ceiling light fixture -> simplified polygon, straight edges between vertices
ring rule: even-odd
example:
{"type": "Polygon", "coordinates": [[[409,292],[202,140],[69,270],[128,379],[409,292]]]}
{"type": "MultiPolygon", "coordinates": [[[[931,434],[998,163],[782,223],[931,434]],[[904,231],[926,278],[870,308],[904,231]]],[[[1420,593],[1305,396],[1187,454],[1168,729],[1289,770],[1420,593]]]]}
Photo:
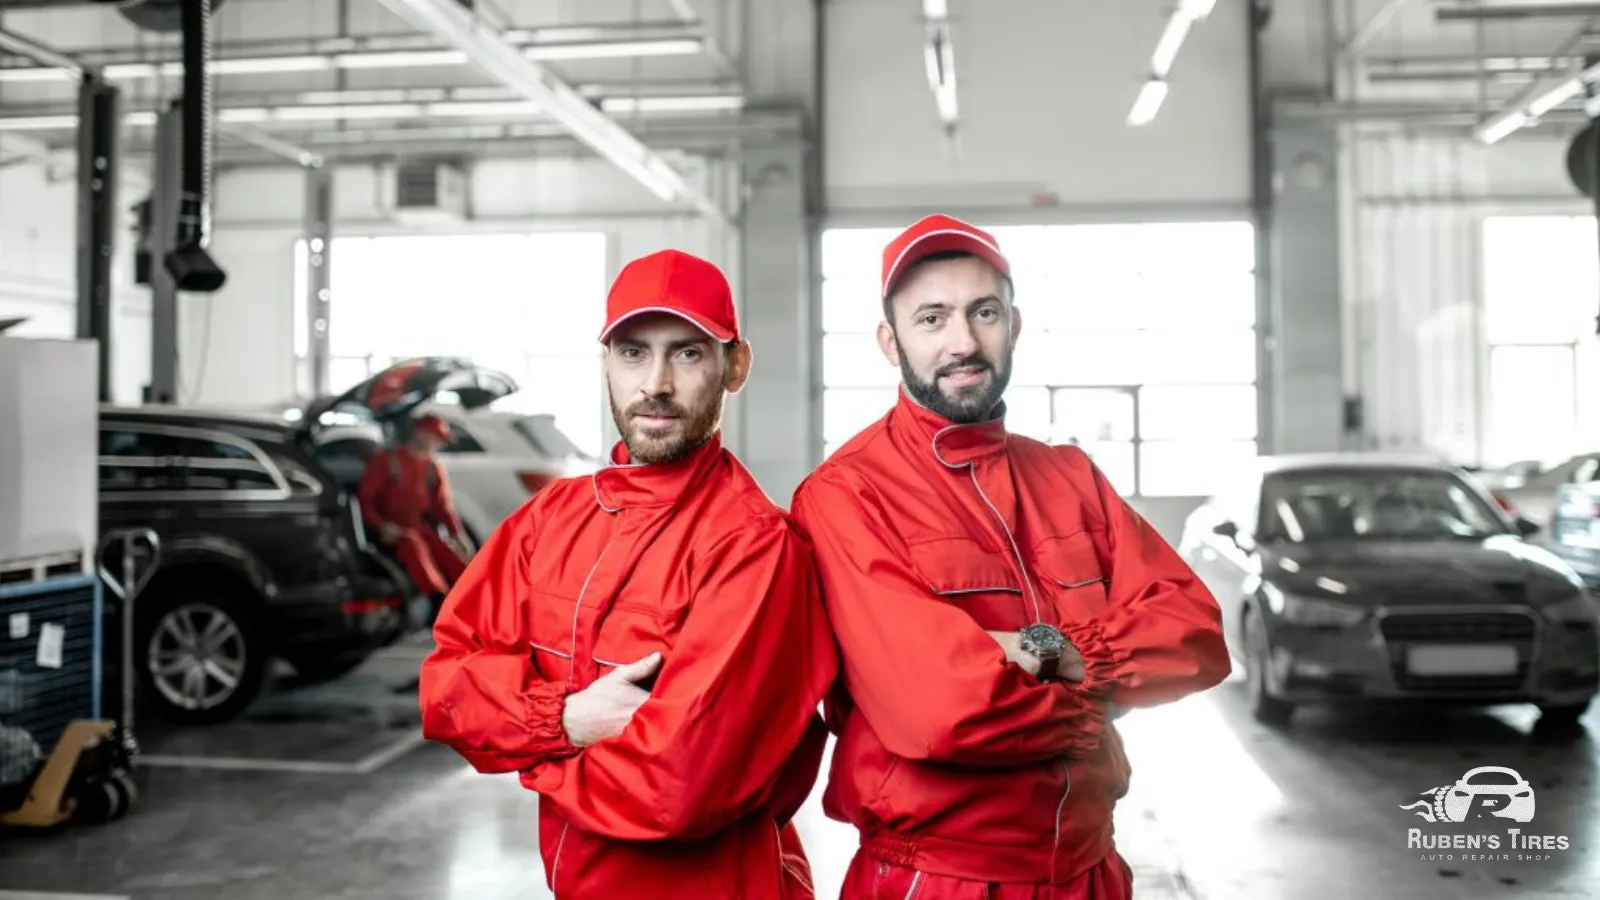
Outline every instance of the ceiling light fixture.
{"type": "Polygon", "coordinates": [[[1170,90],[1168,78],[1184,43],[1193,27],[1208,18],[1215,8],[1216,0],[1181,0],[1169,16],[1150,59],[1150,72],[1126,118],[1126,123],[1131,127],[1140,127],[1153,122],[1170,90]]]}

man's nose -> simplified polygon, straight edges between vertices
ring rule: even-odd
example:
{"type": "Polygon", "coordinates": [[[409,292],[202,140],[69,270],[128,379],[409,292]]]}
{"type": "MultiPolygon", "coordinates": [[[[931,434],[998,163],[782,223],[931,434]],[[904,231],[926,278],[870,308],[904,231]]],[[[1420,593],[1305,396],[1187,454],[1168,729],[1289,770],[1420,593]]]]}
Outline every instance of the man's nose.
{"type": "Polygon", "coordinates": [[[667,359],[658,357],[651,364],[645,380],[641,385],[641,392],[650,396],[659,396],[670,395],[673,391],[673,380],[671,367],[667,359]]]}
{"type": "Polygon", "coordinates": [[[953,359],[963,359],[973,356],[978,352],[979,348],[975,333],[970,322],[963,318],[953,318],[946,329],[946,336],[947,340],[945,350],[953,359]]]}

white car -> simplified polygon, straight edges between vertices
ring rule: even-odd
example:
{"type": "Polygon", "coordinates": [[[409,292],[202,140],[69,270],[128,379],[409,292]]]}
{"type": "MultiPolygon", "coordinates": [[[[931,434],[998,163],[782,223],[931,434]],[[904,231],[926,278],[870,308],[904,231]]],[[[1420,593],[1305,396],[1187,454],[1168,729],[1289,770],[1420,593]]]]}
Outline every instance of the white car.
{"type": "MultiPolygon", "coordinates": [[[[439,451],[439,458],[449,482],[455,504],[473,544],[478,545],[501,523],[551,480],[593,472],[599,463],[584,454],[556,427],[553,416],[520,414],[489,409],[470,410],[443,404],[424,404],[417,413],[432,413],[444,419],[451,428],[451,441],[439,451]]],[[[377,423],[329,427],[317,437],[317,458],[331,469],[358,483],[368,458],[385,442],[384,429],[377,423]]]]}
{"type": "Polygon", "coordinates": [[[1600,480],[1600,453],[1584,453],[1555,464],[1542,471],[1526,473],[1522,478],[1505,478],[1498,485],[1491,480],[1485,480],[1494,496],[1504,507],[1546,528],[1551,524],[1558,491],[1565,485],[1580,485],[1600,480]]]}
{"type": "Polygon", "coordinates": [[[559,430],[552,416],[492,410],[491,404],[518,390],[512,379],[456,359],[426,358],[397,364],[338,397],[315,402],[291,414],[304,418],[316,458],[352,491],[359,484],[369,459],[380,447],[404,440],[403,429],[413,414],[432,413],[444,418],[451,427],[452,439],[439,453],[459,513],[474,545],[481,545],[495,528],[551,480],[594,472],[601,463],[583,452],[559,430]]]}

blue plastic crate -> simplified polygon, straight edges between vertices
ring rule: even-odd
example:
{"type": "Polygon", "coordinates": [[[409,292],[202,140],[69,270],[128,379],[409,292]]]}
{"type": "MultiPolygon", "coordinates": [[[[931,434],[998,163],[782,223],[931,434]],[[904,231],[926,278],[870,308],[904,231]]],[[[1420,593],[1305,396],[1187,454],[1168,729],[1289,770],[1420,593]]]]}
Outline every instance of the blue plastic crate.
{"type": "Polygon", "coordinates": [[[102,716],[102,587],[93,576],[71,576],[0,587],[0,725],[26,732],[47,755],[70,721],[102,716]],[[60,666],[40,665],[40,641],[46,625],[61,629],[60,666]]]}

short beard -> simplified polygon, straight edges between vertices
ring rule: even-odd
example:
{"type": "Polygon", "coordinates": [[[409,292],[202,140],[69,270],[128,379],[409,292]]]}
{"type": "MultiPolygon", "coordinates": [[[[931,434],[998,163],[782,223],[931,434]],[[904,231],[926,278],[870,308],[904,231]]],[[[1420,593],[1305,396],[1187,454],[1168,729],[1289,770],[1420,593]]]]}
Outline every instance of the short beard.
{"type": "Polygon", "coordinates": [[[719,426],[725,398],[719,390],[705,408],[695,414],[665,399],[641,400],[622,410],[611,404],[614,423],[634,463],[657,465],[678,461],[692,454],[710,440],[719,426]],[[654,437],[632,422],[633,415],[651,413],[675,416],[681,427],[675,435],[654,437]]]}
{"type": "Polygon", "coordinates": [[[957,424],[971,424],[988,420],[1000,404],[1009,381],[1011,367],[1009,358],[998,367],[984,357],[976,355],[936,369],[932,381],[923,381],[910,367],[906,357],[902,352],[900,365],[906,391],[923,407],[957,424]],[[992,380],[986,387],[968,390],[960,399],[951,399],[938,387],[938,379],[950,370],[965,367],[979,367],[992,373],[992,380]]]}

